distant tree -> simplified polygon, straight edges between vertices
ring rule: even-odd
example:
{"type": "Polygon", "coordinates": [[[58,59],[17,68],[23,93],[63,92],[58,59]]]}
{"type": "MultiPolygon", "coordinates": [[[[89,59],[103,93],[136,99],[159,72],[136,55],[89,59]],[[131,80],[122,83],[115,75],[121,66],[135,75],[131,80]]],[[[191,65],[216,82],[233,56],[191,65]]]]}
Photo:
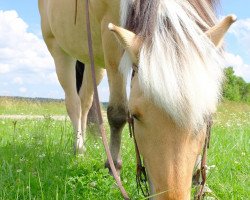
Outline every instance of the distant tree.
{"type": "Polygon", "coordinates": [[[243,96],[242,95],[242,100],[250,103],[250,83],[247,83],[244,89],[243,96]]]}
{"type": "Polygon", "coordinates": [[[227,67],[229,68],[225,68],[224,73],[225,73],[226,79],[223,86],[223,97],[229,100],[234,101],[243,101],[250,102],[250,83],[246,83],[243,78],[236,76],[232,67],[227,67]]]}
{"type": "Polygon", "coordinates": [[[223,90],[223,94],[224,98],[229,99],[227,100],[238,101],[241,99],[239,87],[237,78],[234,74],[234,71],[232,67],[229,67],[224,70],[224,71],[226,78],[225,82],[224,83],[223,90]]]}

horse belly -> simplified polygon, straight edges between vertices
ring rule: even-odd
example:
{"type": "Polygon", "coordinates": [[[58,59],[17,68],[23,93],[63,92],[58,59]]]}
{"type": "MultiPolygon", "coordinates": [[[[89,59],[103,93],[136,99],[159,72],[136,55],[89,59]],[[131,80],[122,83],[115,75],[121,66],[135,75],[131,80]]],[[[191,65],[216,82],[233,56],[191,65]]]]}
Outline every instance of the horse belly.
{"type": "MultiPolygon", "coordinates": [[[[88,48],[87,37],[85,12],[85,8],[84,1],[78,1],[77,13],[76,20],[76,24],[75,21],[76,10],[75,7],[75,1],[61,0],[59,1],[48,1],[48,18],[51,30],[59,46],[68,54],[74,58],[88,64],[89,62],[88,48]]],[[[102,44],[101,35],[101,25],[95,15],[94,10],[90,13],[93,48],[95,59],[95,63],[99,66],[104,67],[104,60],[102,44]]]]}

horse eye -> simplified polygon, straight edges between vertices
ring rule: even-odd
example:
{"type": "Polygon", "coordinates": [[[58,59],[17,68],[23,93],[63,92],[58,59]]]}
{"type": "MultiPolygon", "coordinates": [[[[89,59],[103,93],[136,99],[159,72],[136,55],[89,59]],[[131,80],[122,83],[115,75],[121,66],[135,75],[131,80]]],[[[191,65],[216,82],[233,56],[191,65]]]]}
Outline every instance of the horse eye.
{"type": "Polygon", "coordinates": [[[140,120],[138,115],[134,114],[132,114],[132,117],[137,120],[139,121],[140,120]]]}

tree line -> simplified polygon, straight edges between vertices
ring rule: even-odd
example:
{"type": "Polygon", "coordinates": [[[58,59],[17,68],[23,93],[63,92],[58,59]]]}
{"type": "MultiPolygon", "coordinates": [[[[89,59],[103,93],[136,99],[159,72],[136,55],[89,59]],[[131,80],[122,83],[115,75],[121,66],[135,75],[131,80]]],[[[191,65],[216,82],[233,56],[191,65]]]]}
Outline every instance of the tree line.
{"type": "Polygon", "coordinates": [[[225,76],[226,78],[223,87],[223,97],[226,99],[233,101],[241,101],[250,103],[250,83],[248,83],[241,77],[235,75],[234,72],[233,67],[229,67],[224,69],[225,76]]]}

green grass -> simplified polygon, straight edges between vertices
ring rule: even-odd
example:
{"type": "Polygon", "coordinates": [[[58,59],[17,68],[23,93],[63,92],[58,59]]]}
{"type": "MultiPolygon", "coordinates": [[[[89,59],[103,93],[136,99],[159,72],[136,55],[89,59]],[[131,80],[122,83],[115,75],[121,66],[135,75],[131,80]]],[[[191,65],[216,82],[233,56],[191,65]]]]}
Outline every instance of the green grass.
{"type": "Polygon", "coordinates": [[[219,107],[212,132],[210,148],[208,152],[208,160],[209,166],[213,166],[208,175],[208,184],[218,198],[219,199],[230,199],[234,200],[243,199],[241,200],[250,199],[250,175],[249,177],[250,167],[249,165],[250,161],[250,106],[246,104],[242,103],[229,102],[225,102],[219,107]]]}
{"type": "MultiPolygon", "coordinates": [[[[0,120],[0,199],[5,200],[20,199],[24,200],[29,199],[40,199],[44,200],[55,199],[89,199],[93,200],[114,199],[122,199],[113,179],[104,168],[105,157],[103,146],[99,137],[91,135],[88,130],[86,145],[87,145],[87,153],[82,157],[77,157],[73,155],[73,137],[72,128],[69,121],[56,121],[46,116],[43,120],[0,120]]],[[[225,102],[219,109],[213,128],[210,147],[208,154],[208,164],[210,168],[208,175],[208,184],[213,193],[211,194],[219,199],[229,200],[249,199],[250,190],[249,167],[250,159],[249,155],[250,151],[250,106],[243,104],[241,105],[229,102],[225,102]]],[[[133,143],[129,136],[127,127],[123,133],[122,153],[123,159],[123,168],[121,176],[125,187],[133,200],[144,198],[136,191],[135,173],[135,157],[133,143]]],[[[58,110],[57,105],[51,105],[50,114],[58,114],[58,110]]],[[[23,106],[28,105],[32,107],[31,103],[16,105],[19,110],[23,106]]],[[[46,109],[39,107],[39,112],[43,115],[47,114],[40,110],[46,109]]]]}
{"type": "MultiPolygon", "coordinates": [[[[75,157],[73,154],[73,146],[71,126],[69,122],[60,122],[50,119],[45,119],[40,121],[26,120],[15,122],[8,120],[1,120],[0,135],[0,199],[6,200],[7,199],[120,199],[120,194],[112,177],[108,174],[108,170],[104,169],[105,153],[100,138],[88,135],[86,143],[87,145],[87,152],[84,157],[75,157]]],[[[123,148],[126,153],[124,156],[124,162],[129,161],[129,166],[124,167],[122,174],[124,185],[134,197],[138,197],[136,189],[136,184],[134,180],[135,165],[132,141],[126,134],[124,138],[123,148]]]]}

